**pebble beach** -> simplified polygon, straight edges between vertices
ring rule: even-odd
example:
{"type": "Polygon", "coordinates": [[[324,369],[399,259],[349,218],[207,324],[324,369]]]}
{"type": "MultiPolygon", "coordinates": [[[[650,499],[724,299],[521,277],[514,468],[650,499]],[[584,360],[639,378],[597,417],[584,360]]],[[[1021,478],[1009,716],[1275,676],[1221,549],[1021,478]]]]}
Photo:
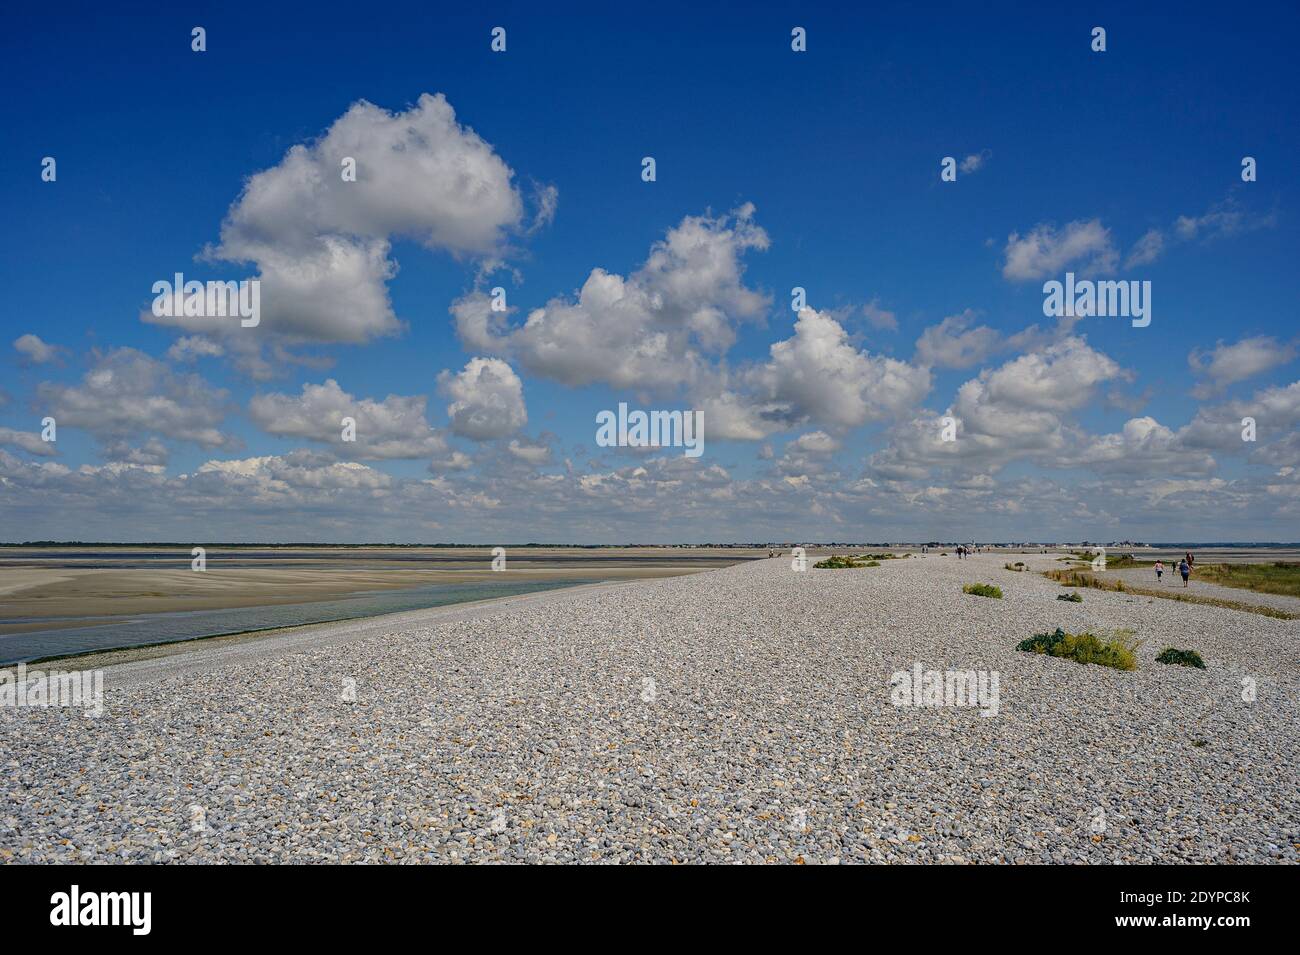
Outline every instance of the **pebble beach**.
{"type": "MultiPolygon", "coordinates": [[[[858,569],[793,571],[788,556],[683,576],[536,594],[473,607],[437,608],[106,668],[102,716],[60,707],[0,707],[0,862],[172,863],[1296,863],[1300,857],[1300,621],[1088,588],[1079,604],[1056,600],[1067,589],[1033,571],[1060,567],[1054,555],[928,555],[858,569]],[[924,671],[983,670],[999,678],[996,714],[970,707],[896,705],[891,682],[919,664],[924,671]],[[1059,627],[1071,632],[1131,630],[1140,644],[1136,671],[1120,671],[1015,650],[1020,640],[1059,627]],[[1167,645],[1200,652],[1206,670],[1160,664],[1154,659],[1167,645]],[[999,585],[1002,600],[963,594],[964,583],[999,585]]],[[[1300,600],[1273,597],[1269,603],[1300,612],[1300,600]]]]}

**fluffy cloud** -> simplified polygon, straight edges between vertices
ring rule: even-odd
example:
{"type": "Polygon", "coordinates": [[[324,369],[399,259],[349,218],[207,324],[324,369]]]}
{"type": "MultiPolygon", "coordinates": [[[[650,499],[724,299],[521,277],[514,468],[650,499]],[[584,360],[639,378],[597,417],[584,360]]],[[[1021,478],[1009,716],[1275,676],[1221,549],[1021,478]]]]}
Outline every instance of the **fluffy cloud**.
{"type": "Polygon", "coordinates": [[[468,362],[462,371],[454,375],[445,370],[438,378],[439,392],[452,399],[447,410],[453,433],[479,441],[505,437],[527,424],[527,414],[520,380],[508,363],[499,359],[478,357],[468,362]]]}
{"type": "Polygon", "coordinates": [[[1208,380],[1196,389],[1197,397],[1207,397],[1232,384],[1243,381],[1269,370],[1289,363],[1295,359],[1297,352],[1295,343],[1283,343],[1271,336],[1256,336],[1228,345],[1220,341],[1208,354],[1198,349],[1190,353],[1188,361],[1193,371],[1208,380]]]}
{"type": "Polygon", "coordinates": [[[750,396],[721,385],[714,394],[697,398],[694,405],[701,411],[708,440],[738,440],[749,441],[760,440],[784,427],[782,422],[773,417],[750,396]]]}
{"type": "Polygon", "coordinates": [[[883,481],[836,472],[825,455],[787,454],[765,474],[749,479],[736,478],[718,464],[670,453],[611,468],[593,463],[586,472],[570,465],[558,472],[523,467],[467,473],[449,470],[429,479],[388,477],[368,467],[309,452],[208,463],[189,473],[168,477],[162,469],[118,464],[72,469],[55,462],[18,457],[0,449],[0,521],[14,537],[34,539],[125,536],[209,540],[215,527],[247,539],[449,541],[513,540],[523,526],[539,539],[576,541],[730,539],[762,514],[762,537],[849,540],[866,527],[893,539],[1033,534],[1047,538],[1153,536],[1161,527],[1194,526],[1207,536],[1269,538],[1281,522],[1300,518],[1300,496],[1293,469],[1259,481],[1188,476],[1174,467],[1150,476],[1067,483],[1046,477],[952,471],[940,481],[883,481]]]}
{"type": "Polygon", "coordinates": [[[219,482],[232,489],[248,488],[258,497],[292,497],[302,491],[346,491],[353,490],[372,491],[386,489],[393,485],[393,478],[358,462],[337,462],[300,449],[285,456],[266,456],[233,460],[216,460],[205,462],[189,479],[199,484],[219,482]]]}
{"type": "MultiPolygon", "coordinates": [[[[397,271],[390,254],[392,239],[411,239],[458,257],[500,255],[509,234],[522,229],[523,203],[509,167],[480,136],[458,123],[453,109],[442,95],[424,95],[409,110],[393,113],[363,101],[355,104],[314,143],[293,146],[278,165],[252,176],[222,223],[220,244],[207,253],[215,261],[256,264],[261,281],[262,329],[290,340],[357,343],[398,332],[402,326],[391,307],[386,283],[397,271]],[[341,163],[348,158],[356,160],[356,181],[343,181],[341,163]]],[[[213,334],[233,329],[230,321],[217,319],[157,319],[147,314],[144,319],[213,334]]],[[[542,191],[543,218],[554,214],[555,192],[542,191]]]]}
{"type": "Polygon", "coordinates": [[[368,398],[358,399],[342,389],[334,379],[327,379],[322,385],[304,384],[298,396],[274,393],[255,396],[250,402],[249,413],[254,423],[272,435],[303,438],[328,444],[337,457],[361,459],[411,459],[446,453],[446,440],[431,428],[425,416],[427,400],[424,396],[406,396],[390,395],[380,401],[368,398]],[[351,417],[356,424],[354,441],[343,441],[343,417],[351,417]]]}
{"type": "Polygon", "coordinates": [[[1098,219],[1071,221],[1062,230],[1044,222],[1036,226],[1024,237],[1014,232],[1009,236],[1005,249],[1005,260],[1002,273],[1010,281],[1030,281],[1061,273],[1068,266],[1087,272],[1107,273],[1115,268],[1118,256],[1108,231],[1098,219]]]}
{"type": "Polygon", "coordinates": [[[800,453],[819,454],[830,454],[840,449],[842,443],[823,431],[812,431],[799,436],[786,445],[787,452],[793,450],[800,453]]]}
{"type": "Polygon", "coordinates": [[[202,357],[219,357],[225,355],[225,348],[217,342],[202,336],[183,336],[175,341],[168,350],[167,357],[171,360],[177,362],[190,362],[202,357]]]}
{"type": "Polygon", "coordinates": [[[535,466],[540,466],[550,462],[552,454],[551,446],[544,441],[533,442],[526,439],[512,439],[508,446],[508,452],[515,458],[535,466]]]}
{"type": "Polygon", "coordinates": [[[994,404],[1010,407],[1019,406],[1058,412],[1079,408],[1088,402],[1098,384],[1121,376],[1121,369],[1112,359],[1088,346],[1083,338],[1073,337],[1039,351],[1020,356],[989,373],[980,375],[982,390],[994,404]]]}
{"type": "Polygon", "coordinates": [[[997,331],[987,326],[971,327],[977,314],[968,309],[959,314],[947,317],[940,324],[926,328],[916,343],[915,361],[918,365],[945,368],[965,368],[980,363],[1001,347],[1003,338],[997,331]]]}
{"type": "Polygon", "coordinates": [[[799,315],[792,338],[773,344],[768,361],[731,372],[722,362],[741,323],[761,318],[770,303],[769,297],[743,285],[743,256],[747,250],[768,248],[768,235],[753,222],[754,208],[747,204],[726,216],[688,216],[653,247],[643,267],[626,277],[594,268],[574,300],[555,299],[529,313],[523,325],[510,328],[505,314],[491,309],[491,299],[478,290],[456,301],[450,311],[466,347],[513,357],[527,370],[572,386],[599,384],[662,394],[684,389],[703,415],[710,438],[753,440],[810,421],[840,430],[897,415],[929,391],[929,371],[857,349],[833,315],[806,308],[799,315]]]}
{"type": "Polygon", "coordinates": [[[1072,449],[1080,448],[1089,438],[1071,426],[1064,416],[1089,404],[1100,384],[1125,376],[1120,366],[1107,356],[1089,347],[1082,338],[1072,337],[1017,357],[994,369],[987,369],[961,386],[946,415],[917,415],[892,430],[890,445],[870,458],[873,471],[890,480],[922,480],[934,466],[995,472],[1018,458],[1030,458],[1045,464],[1070,461],[1072,449]],[[953,417],[956,428],[956,441],[942,441],[944,416],[953,417]]]}
{"type": "Polygon", "coordinates": [[[41,340],[37,335],[29,333],[21,336],[13,342],[13,347],[23,356],[25,361],[30,364],[43,364],[55,361],[59,356],[60,349],[41,340]]]}
{"type": "Polygon", "coordinates": [[[24,432],[0,426],[0,445],[7,445],[20,448],[32,455],[49,457],[57,454],[53,444],[42,440],[40,433],[24,432]]]}
{"type": "Polygon", "coordinates": [[[103,456],[109,463],[146,467],[161,467],[166,465],[170,456],[169,450],[163,442],[156,438],[149,438],[142,446],[136,447],[125,441],[112,441],[105,444],[101,450],[103,456]]]}
{"type": "Polygon", "coordinates": [[[489,297],[477,291],[453,303],[451,311],[462,341],[472,350],[514,356],[527,371],[570,385],[608,384],[617,388],[668,389],[696,380],[706,369],[707,355],[724,352],[735,341],[737,323],[762,316],[769,298],[743,285],[743,255],[750,249],[767,249],[768,235],[753,222],[754,206],[746,204],[728,216],[689,216],[652,247],[643,267],[626,277],[598,268],[592,270],[574,300],[555,298],[529,313],[522,327],[506,329],[502,313],[492,311],[489,297]]]}
{"type": "Polygon", "coordinates": [[[901,361],[869,353],[854,346],[842,326],[831,316],[807,307],[799,312],[793,337],[772,344],[768,362],[748,370],[742,377],[760,407],[757,414],[768,424],[768,432],[811,420],[838,429],[848,429],[899,415],[919,402],[929,391],[931,380],[929,371],[901,361]]]}
{"type": "Polygon", "coordinates": [[[1191,422],[1180,431],[1180,440],[1189,447],[1228,452],[1240,452],[1246,449],[1242,440],[1243,419],[1249,417],[1255,420],[1258,440],[1262,442],[1285,439],[1300,425],[1300,380],[1287,385],[1267,388],[1256,392],[1251,397],[1200,408],[1191,422]]]}
{"type": "Polygon", "coordinates": [[[1296,470],[1300,465],[1300,432],[1292,431],[1286,436],[1261,447],[1251,456],[1256,462],[1279,468],[1286,468],[1288,476],[1300,477],[1296,470]]]}
{"type": "Polygon", "coordinates": [[[473,458],[461,451],[455,450],[444,456],[432,459],[427,467],[430,473],[439,474],[447,472],[453,472],[468,471],[474,464],[473,458]]]}
{"type": "Polygon", "coordinates": [[[196,374],[176,374],[164,363],[132,348],[122,348],[96,355],[93,366],[76,386],[44,382],[37,390],[41,412],[55,417],[59,427],[79,428],[106,442],[141,435],[155,435],[189,441],[208,448],[233,447],[238,443],[218,428],[226,416],[228,392],[214,387],[196,374]]]}
{"type": "Polygon", "coordinates": [[[1128,420],[1120,432],[1092,437],[1056,462],[1057,466],[1085,467],[1100,473],[1114,473],[1150,477],[1161,474],[1183,478],[1210,474],[1216,467],[1216,460],[1204,451],[1188,447],[1177,433],[1148,416],[1128,420]]]}

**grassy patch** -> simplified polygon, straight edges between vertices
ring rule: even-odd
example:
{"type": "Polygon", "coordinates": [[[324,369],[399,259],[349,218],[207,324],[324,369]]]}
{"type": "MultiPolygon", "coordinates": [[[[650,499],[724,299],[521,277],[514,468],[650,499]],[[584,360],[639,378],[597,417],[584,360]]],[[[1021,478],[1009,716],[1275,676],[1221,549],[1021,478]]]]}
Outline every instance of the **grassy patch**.
{"type": "Polygon", "coordinates": [[[1225,586],[1265,593],[1300,598],[1300,562],[1274,562],[1266,564],[1223,564],[1199,565],[1194,568],[1193,578],[1225,586]]]}
{"type": "Polygon", "coordinates": [[[848,555],[834,555],[812,565],[817,569],[837,569],[871,567],[880,566],[879,561],[874,559],[866,560],[848,555]]]}
{"type": "Polygon", "coordinates": [[[963,587],[963,592],[969,594],[985,597],[1001,599],[1003,596],[1001,589],[997,586],[985,584],[970,584],[963,587]]]}
{"type": "Polygon", "coordinates": [[[1081,595],[1076,592],[1065,594],[1061,594],[1057,595],[1056,599],[1061,601],[1081,603],[1083,599],[1081,595]]]}
{"type": "Polygon", "coordinates": [[[1044,654],[1085,664],[1094,664],[1127,671],[1135,670],[1137,666],[1135,651],[1139,645],[1132,640],[1132,631],[1118,631],[1110,640],[1104,640],[1091,633],[1069,634],[1059,628],[1053,633],[1038,634],[1018,644],[1017,650],[1044,654]]]}
{"type": "Polygon", "coordinates": [[[1014,563],[1008,563],[1004,564],[1004,569],[1017,572],[1024,571],[1027,569],[1025,562],[1016,562],[1014,563]]]}
{"type": "MultiPolygon", "coordinates": [[[[1270,594],[1300,598],[1300,562],[1277,561],[1268,563],[1245,564],[1225,563],[1196,565],[1193,570],[1194,579],[1229,587],[1270,594]]],[[[1127,555],[1106,555],[1106,571],[1134,568],[1152,568],[1155,560],[1137,559],[1127,555]]],[[[1058,560],[1090,564],[1097,554],[1090,551],[1074,551],[1058,560]]],[[[1165,562],[1171,573],[1177,573],[1177,560],[1165,562]]]]}
{"type": "Polygon", "coordinates": [[[1192,594],[1182,589],[1155,589],[1126,585],[1122,580],[1116,579],[1107,580],[1079,570],[1053,570],[1044,572],[1044,576],[1057,581],[1068,587],[1086,587],[1141,596],[1146,596],[1216,607],[1261,615],[1277,619],[1299,619],[1300,615],[1268,606],[1251,604],[1198,594],[1192,594]]]}
{"type": "Polygon", "coordinates": [[[1130,555],[1110,555],[1108,554],[1106,558],[1106,569],[1108,570],[1154,566],[1154,561],[1143,560],[1135,558],[1130,555]]]}
{"type": "Polygon", "coordinates": [[[1193,650],[1182,650],[1170,647],[1163,650],[1156,658],[1156,662],[1205,669],[1205,664],[1198,652],[1193,650]]]}
{"type": "MultiPolygon", "coordinates": [[[[1121,569],[1153,566],[1154,561],[1139,559],[1129,554],[1108,554],[1106,556],[1106,569],[1121,569]]],[[[1082,551],[1071,551],[1069,556],[1057,558],[1062,561],[1081,562],[1089,565],[1100,553],[1089,550],[1082,551]]]]}
{"type": "Polygon", "coordinates": [[[851,556],[847,555],[835,555],[817,562],[813,565],[815,569],[838,569],[853,568],[861,566],[861,563],[851,556]]]}
{"type": "Polygon", "coordinates": [[[1077,570],[1053,570],[1045,572],[1045,576],[1057,581],[1067,587],[1084,587],[1121,592],[1126,592],[1127,588],[1122,580],[1104,580],[1087,573],[1077,570]]]}

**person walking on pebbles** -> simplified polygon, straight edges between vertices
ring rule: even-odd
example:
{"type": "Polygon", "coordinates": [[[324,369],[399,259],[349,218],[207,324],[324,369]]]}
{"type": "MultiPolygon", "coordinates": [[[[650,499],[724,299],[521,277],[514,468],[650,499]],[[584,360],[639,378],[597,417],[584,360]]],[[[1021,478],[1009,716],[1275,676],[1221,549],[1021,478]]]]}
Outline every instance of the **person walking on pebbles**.
{"type": "Polygon", "coordinates": [[[1154,566],[1155,573],[1157,577],[1157,583],[1161,582],[1164,569],[1163,561],[1157,560],[1154,566]]]}
{"type": "Polygon", "coordinates": [[[1185,557],[1178,565],[1178,569],[1184,583],[1184,588],[1188,587],[1188,582],[1191,570],[1191,566],[1185,557]]]}

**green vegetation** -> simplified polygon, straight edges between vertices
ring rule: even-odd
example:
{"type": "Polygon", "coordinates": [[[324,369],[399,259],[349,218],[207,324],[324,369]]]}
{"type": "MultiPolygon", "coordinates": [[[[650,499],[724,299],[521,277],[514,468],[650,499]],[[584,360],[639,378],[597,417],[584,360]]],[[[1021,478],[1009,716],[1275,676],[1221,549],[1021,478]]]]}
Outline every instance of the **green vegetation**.
{"type": "Polygon", "coordinates": [[[814,564],[814,569],[836,569],[874,567],[880,566],[880,561],[900,559],[911,555],[898,555],[890,553],[875,553],[877,554],[847,555],[834,555],[814,564]]]}
{"type": "Polygon", "coordinates": [[[1170,647],[1163,650],[1156,658],[1156,662],[1170,664],[1193,667],[1201,669],[1206,668],[1203,660],[1197,651],[1191,650],[1181,650],[1170,647]]]}
{"type": "Polygon", "coordinates": [[[1135,652],[1139,644],[1132,640],[1132,631],[1117,631],[1111,639],[1103,640],[1092,633],[1070,634],[1059,628],[1055,632],[1038,634],[1018,644],[1017,650],[1044,654],[1085,664],[1094,664],[1127,671],[1135,670],[1137,666],[1135,652]]]}
{"type": "Polygon", "coordinates": [[[1126,588],[1122,580],[1104,580],[1078,570],[1053,570],[1045,572],[1045,576],[1057,581],[1067,587],[1090,587],[1095,589],[1110,590],[1125,592],[1126,588]]]}
{"type": "Polygon", "coordinates": [[[1057,595],[1056,599],[1061,601],[1081,603],[1083,599],[1081,595],[1076,592],[1065,594],[1061,594],[1057,595]]]}
{"type": "MultiPolygon", "coordinates": [[[[1277,561],[1269,563],[1245,564],[1225,563],[1196,565],[1193,569],[1193,579],[1225,586],[1284,596],[1300,598],[1300,562],[1277,561]]],[[[1134,568],[1152,568],[1155,560],[1137,559],[1129,555],[1108,555],[1106,559],[1106,571],[1134,568]]],[[[1072,551],[1070,556],[1057,558],[1064,561],[1089,563],[1098,555],[1091,551],[1072,551]]],[[[1177,572],[1177,558],[1172,558],[1165,564],[1171,575],[1177,572]]]]}
{"type": "Polygon", "coordinates": [[[850,555],[834,555],[818,562],[813,565],[815,569],[835,569],[856,568],[879,565],[877,561],[866,562],[850,555]]]}
{"type": "Polygon", "coordinates": [[[1194,579],[1231,587],[1259,592],[1300,598],[1300,562],[1274,562],[1267,564],[1214,564],[1194,567],[1193,573],[1194,579]]]}
{"type": "Polygon", "coordinates": [[[860,567],[861,563],[854,558],[848,555],[835,555],[817,562],[813,565],[815,569],[839,569],[860,567]]]}
{"type": "Polygon", "coordinates": [[[1027,568],[1025,562],[1017,562],[1013,563],[1006,563],[1003,568],[1010,571],[1025,571],[1027,568]]]}
{"type": "Polygon", "coordinates": [[[1130,568],[1150,567],[1154,565],[1154,561],[1141,560],[1136,558],[1131,555],[1112,555],[1108,554],[1106,558],[1106,570],[1114,570],[1130,568]]]}
{"type": "Polygon", "coordinates": [[[997,586],[985,584],[970,584],[963,587],[963,592],[969,594],[985,597],[1001,599],[1003,596],[1001,589],[997,586]]]}
{"type": "MultiPolygon", "coordinates": [[[[1154,561],[1137,559],[1130,554],[1106,554],[1106,570],[1153,566],[1154,561]]],[[[1101,553],[1088,550],[1082,551],[1071,551],[1069,556],[1058,558],[1060,560],[1090,564],[1101,553]]]]}
{"type": "Polygon", "coordinates": [[[1156,589],[1126,585],[1121,579],[1104,579],[1079,570],[1052,570],[1044,572],[1044,576],[1057,581],[1068,587],[1085,587],[1134,595],[1152,597],[1211,606],[1261,615],[1277,619],[1299,619],[1300,615],[1268,606],[1246,603],[1198,594],[1189,593],[1183,589],[1164,588],[1156,589]]]}

